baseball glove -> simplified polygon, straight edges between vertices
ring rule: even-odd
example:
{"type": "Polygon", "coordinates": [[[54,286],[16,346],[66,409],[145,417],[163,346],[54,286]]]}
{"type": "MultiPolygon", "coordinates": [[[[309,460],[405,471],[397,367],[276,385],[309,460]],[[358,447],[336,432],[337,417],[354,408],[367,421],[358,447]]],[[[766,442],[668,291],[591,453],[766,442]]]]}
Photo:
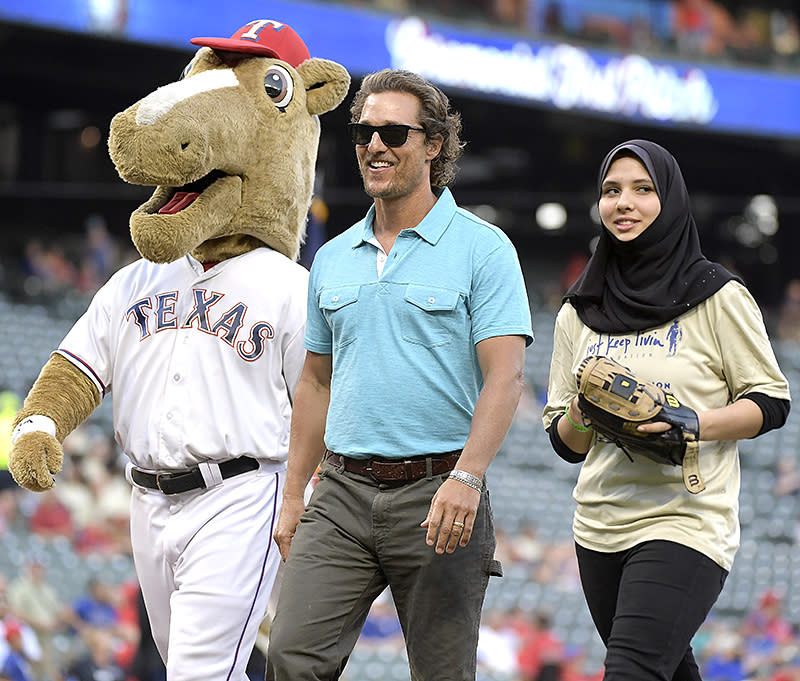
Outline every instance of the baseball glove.
{"type": "Polygon", "coordinates": [[[699,426],[697,412],[682,403],[673,395],[651,382],[637,379],[630,370],[612,359],[602,356],[589,356],[582,361],[577,373],[578,399],[579,407],[596,432],[616,444],[632,459],[632,455],[645,456],[658,463],[683,466],[684,481],[688,490],[694,494],[705,488],[699,473],[697,458],[699,447],[699,426]],[[663,433],[643,433],[636,430],[639,425],[651,421],[664,422],[672,427],[663,433]]]}

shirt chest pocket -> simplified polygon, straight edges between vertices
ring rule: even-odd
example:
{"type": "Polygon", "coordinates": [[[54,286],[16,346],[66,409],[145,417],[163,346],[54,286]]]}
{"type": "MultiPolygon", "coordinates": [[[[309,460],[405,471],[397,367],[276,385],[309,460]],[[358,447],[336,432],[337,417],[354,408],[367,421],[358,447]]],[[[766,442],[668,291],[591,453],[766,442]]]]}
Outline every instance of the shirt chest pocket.
{"type": "Polygon", "coordinates": [[[412,284],[407,286],[404,296],[405,303],[402,307],[402,337],[404,341],[431,348],[448,344],[460,334],[469,332],[464,306],[459,305],[460,295],[457,290],[423,285],[412,284]]]}
{"type": "Polygon", "coordinates": [[[350,344],[357,338],[357,306],[360,286],[355,285],[330,288],[322,290],[320,294],[319,305],[332,331],[334,348],[340,348],[350,344]]]}

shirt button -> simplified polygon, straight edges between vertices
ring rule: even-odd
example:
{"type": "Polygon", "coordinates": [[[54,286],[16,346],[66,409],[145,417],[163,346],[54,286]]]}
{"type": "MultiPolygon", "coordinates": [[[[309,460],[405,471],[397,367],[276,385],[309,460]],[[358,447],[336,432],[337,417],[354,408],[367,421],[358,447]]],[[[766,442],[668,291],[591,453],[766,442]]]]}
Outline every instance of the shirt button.
{"type": "Polygon", "coordinates": [[[171,412],[170,412],[166,414],[167,421],[168,420],[172,421],[173,416],[171,412]]]}
{"type": "Polygon", "coordinates": [[[435,302],[435,298],[433,297],[429,297],[428,300],[428,304],[433,304],[435,302]]]}
{"type": "Polygon", "coordinates": [[[333,303],[334,302],[338,302],[339,298],[339,296],[337,295],[332,298],[333,303]]]}
{"type": "Polygon", "coordinates": [[[181,377],[180,374],[175,374],[173,377],[173,381],[177,383],[178,382],[179,382],[181,377]]]}

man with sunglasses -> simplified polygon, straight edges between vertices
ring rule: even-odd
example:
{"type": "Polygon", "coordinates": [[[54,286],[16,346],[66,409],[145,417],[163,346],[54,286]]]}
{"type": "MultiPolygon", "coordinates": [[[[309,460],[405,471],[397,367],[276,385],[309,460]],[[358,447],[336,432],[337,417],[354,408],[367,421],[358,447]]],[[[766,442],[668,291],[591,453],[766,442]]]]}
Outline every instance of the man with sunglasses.
{"type": "Polygon", "coordinates": [[[267,676],[282,681],[320,681],[338,678],[359,636],[372,602],[389,586],[403,630],[414,681],[475,681],[478,630],[483,600],[490,575],[502,573],[494,558],[495,537],[484,475],[504,439],[521,395],[525,346],[532,341],[530,309],[516,250],[500,230],[457,206],[448,188],[461,152],[460,117],[440,90],[412,72],[387,69],[367,76],[352,103],[350,131],[366,193],[374,200],[365,218],[319,249],[311,269],[305,342],[307,356],[295,397],[283,506],[274,536],[287,565],[271,633],[267,676]],[[306,510],[303,493],[322,456],[318,482],[306,510]]]}

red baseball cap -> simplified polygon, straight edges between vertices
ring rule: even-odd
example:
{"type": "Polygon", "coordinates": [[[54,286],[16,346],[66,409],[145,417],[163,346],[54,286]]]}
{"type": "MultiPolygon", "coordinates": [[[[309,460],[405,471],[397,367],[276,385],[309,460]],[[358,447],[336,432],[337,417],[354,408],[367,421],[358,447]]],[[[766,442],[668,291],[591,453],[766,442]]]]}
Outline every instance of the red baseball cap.
{"type": "Polygon", "coordinates": [[[199,37],[191,39],[192,44],[210,47],[214,49],[252,54],[277,58],[288,63],[295,68],[311,57],[308,48],[300,37],[289,25],[273,20],[253,20],[244,25],[229,38],[199,37]]]}
{"type": "Polygon", "coordinates": [[[9,640],[16,635],[20,635],[22,631],[21,626],[17,621],[13,620],[9,620],[4,623],[5,625],[5,636],[7,640],[9,640]]]}

